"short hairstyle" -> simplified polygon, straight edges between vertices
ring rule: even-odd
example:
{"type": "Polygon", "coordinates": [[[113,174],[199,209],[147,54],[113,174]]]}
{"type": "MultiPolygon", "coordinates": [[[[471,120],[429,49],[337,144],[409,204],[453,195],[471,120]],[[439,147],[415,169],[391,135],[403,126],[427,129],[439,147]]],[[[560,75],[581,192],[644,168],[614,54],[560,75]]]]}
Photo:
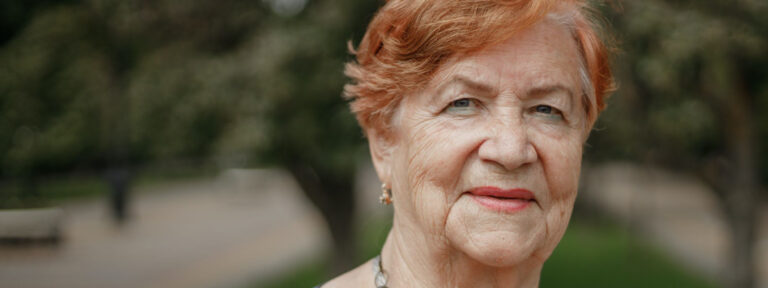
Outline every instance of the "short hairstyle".
{"type": "Polygon", "coordinates": [[[356,56],[356,60],[346,64],[345,73],[352,81],[343,88],[345,97],[351,100],[350,107],[364,131],[371,128],[387,134],[392,116],[403,96],[418,91],[425,87],[439,67],[451,56],[471,53],[492,45],[506,41],[516,33],[550,16],[568,27],[580,51],[582,67],[580,71],[584,92],[583,100],[590,128],[605,105],[605,99],[614,86],[606,45],[596,32],[599,26],[586,2],[577,0],[389,0],[375,15],[357,49],[349,42],[349,51],[356,56]]]}

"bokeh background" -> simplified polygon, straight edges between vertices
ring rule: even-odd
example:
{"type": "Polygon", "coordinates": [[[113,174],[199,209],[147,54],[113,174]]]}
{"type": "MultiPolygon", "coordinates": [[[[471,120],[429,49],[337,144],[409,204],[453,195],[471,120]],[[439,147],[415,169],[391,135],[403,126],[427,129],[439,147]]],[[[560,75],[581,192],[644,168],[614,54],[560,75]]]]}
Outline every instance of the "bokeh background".
{"type": "MultiPolygon", "coordinates": [[[[0,1],[0,287],[312,287],[376,255],[391,224],[391,210],[376,203],[380,186],[371,167],[365,141],[341,96],[344,62],[350,60],[346,42],[358,43],[381,0],[131,0],[0,1]]],[[[768,0],[667,0],[600,2],[596,7],[615,47],[614,68],[619,84],[586,147],[580,193],[567,235],[544,267],[541,287],[768,287],[768,213],[765,188],[768,181],[768,38],[768,0]]]]}

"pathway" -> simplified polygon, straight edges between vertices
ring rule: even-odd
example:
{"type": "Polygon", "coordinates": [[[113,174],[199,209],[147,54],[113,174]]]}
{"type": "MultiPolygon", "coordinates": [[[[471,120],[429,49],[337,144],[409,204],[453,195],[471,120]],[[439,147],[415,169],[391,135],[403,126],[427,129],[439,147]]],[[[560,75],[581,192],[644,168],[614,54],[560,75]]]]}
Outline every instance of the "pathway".
{"type": "Polygon", "coordinates": [[[322,253],[327,244],[327,235],[321,218],[304,198],[293,180],[285,173],[269,170],[231,170],[216,179],[140,187],[134,192],[132,221],[123,227],[114,226],[108,216],[104,199],[64,206],[64,238],[61,245],[53,247],[0,247],[0,286],[26,288],[47,287],[241,287],[254,280],[263,278],[288,269],[297,263],[322,253]]]}
{"type": "MultiPolygon", "coordinates": [[[[691,270],[706,278],[714,280],[723,278],[728,259],[728,231],[717,198],[705,185],[690,175],[657,169],[651,169],[628,163],[611,163],[593,167],[585,167],[582,184],[589,189],[582,189],[580,201],[587,201],[589,206],[596,207],[645,236],[691,270]]],[[[759,222],[757,234],[756,253],[758,287],[768,287],[768,206],[764,202],[759,212],[759,222]]]]}

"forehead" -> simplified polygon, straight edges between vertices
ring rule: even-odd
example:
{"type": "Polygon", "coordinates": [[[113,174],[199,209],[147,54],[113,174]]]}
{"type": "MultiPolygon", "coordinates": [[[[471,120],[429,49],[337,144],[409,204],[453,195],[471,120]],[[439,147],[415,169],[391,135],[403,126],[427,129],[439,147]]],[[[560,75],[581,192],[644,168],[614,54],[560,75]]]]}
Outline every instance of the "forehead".
{"type": "Polygon", "coordinates": [[[544,20],[516,34],[509,39],[497,45],[488,47],[469,55],[457,56],[446,62],[437,72],[428,85],[427,90],[434,89],[458,75],[493,86],[500,90],[512,89],[516,90],[534,86],[549,84],[557,84],[577,90],[579,85],[579,74],[580,56],[575,41],[566,27],[562,24],[549,20],[544,20]]]}

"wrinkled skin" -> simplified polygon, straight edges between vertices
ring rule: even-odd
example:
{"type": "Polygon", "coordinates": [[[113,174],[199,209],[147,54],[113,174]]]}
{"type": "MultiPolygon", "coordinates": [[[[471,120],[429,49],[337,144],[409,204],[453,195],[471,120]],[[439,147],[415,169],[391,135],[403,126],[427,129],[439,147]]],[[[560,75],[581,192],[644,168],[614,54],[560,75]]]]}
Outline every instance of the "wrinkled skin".
{"type": "MultiPolygon", "coordinates": [[[[582,101],[584,88],[579,77],[580,60],[576,44],[565,26],[547,20],[539,23],[498,45],[489,47],[473,54],[455,57],[443,65],[424,90],[404,97],[392,122],[393,130],[385,137],[377,130],[368,131],[373,160],[380,180],[392,186],[395,213],[392,230],[382,251],[383,266],[390,276],[389,287],[537,287],[542,266],[565,232],[577,193],[582,151],[590,127],[582,101]],[[479,204],[467,191],[479,186],[493,186],[505,189],[522,188],[533,192],[536,201],[520,211],[498,211],[479,204]]],[[[369,263],[329,283],[330,287],[370,287],[372,279],[369,263]]]]}

